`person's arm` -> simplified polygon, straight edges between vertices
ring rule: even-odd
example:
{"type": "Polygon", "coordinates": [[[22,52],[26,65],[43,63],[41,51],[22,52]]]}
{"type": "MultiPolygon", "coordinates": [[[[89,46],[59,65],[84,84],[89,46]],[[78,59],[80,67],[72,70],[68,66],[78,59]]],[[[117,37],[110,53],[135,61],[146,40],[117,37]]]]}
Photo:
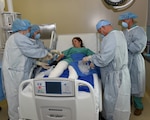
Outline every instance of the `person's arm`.
{"type": "Polygon", "coordinates": [[[40,47],[39,46],[39,45],[33,43],[30,39],[23,35],[18,33],[19,34],[17,34],[13,37],[15,37],[15,42],[22,53],[24,55],[28,57],[35,58],[41,58],[45,57],[48,53],[48,51],[47,50],[40,47]]]}
{"type": "Polygon", "coordinates": [[[87,50],[87,57],[89,55],[93,55],[94,53],[92,50],[88,49],[87,50]]]}
{"type": "Polygon", "coordinates": [[[64,54],[60,54],[56,60],[56,61],[60,61],[64,56],[64,54]]]}
{"type": "Polygon", "coordinates": [[[131,41],[129,41],[128,46],[128,50],[132,53],[134,54],[143,52],[144,48],[145,49],[147,41],[147,37],[145,31],[140,27],[136,28],[132,30],[134,31],[130,31],[133,32],[131,41]]]}
{"type": "Polygon", "coordinates": [[[89,61],[89,60],[97,66],[101,67],[105,67],[106,66],[114,59],[116,46],[116,41],[113,35],[112,36],[110,35],[108,36],[103,39],[100,53],[98,53],[85,57],[84,57],[82,61],[84,62],[89,61]]]}
{"type": "Polygon", "coordinates": [[[50,66],[55,65],[57,65],[58,62],[66,56],[68,55],[71,48],[68,49],[64,51],[62,51],[62,52],[55,61],[53,61],[50,65],[50,66]]]}
{"type": "Polygon", "coordinates": [[[92,55],[92,57],[91,61],[97,66],[102,67],[106,66],[114,59],[116,46],[116,42],[115,38],[111,37],[113,38],[109,39],[111,38],[107,39],[103,39],[103,45],[101,50],[100,53],[99,53],[92,55]]]}

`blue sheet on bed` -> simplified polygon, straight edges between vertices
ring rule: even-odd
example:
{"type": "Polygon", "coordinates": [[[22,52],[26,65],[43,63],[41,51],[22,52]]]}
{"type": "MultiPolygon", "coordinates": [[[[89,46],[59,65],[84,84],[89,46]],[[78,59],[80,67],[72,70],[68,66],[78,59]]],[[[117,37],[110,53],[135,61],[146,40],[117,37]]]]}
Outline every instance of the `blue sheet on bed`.
{"type": "MultiPolygon", "coordinates": [[[[74,68],[78,75],[78,79],[81,80],[85,81],[89,83],[94,87],[93,73],[96,73],[100,78],[100,68],[96,66],[92,69],[90,69],[90,63],[92,62],[83,63],[82,61],[83,57],[87,56],[86,55],[82,53],[74,53],[73,55],[72,53],[70,60],[72,57],[72,62],[68,64],[70,65],[74,68]]],[[[67,68],[62,74],[60,77],[68,78],[69,74],[69,72],[67,68]]],[[[87,86],[79,86],[79,90],[81,91],[85,91],[89,92],[89,90],[87,86]]],[[[45,77],[47,77],[46,75],[45,77]]],[[[64,59],[65,61],[65,58],[64,59]]]]}
{"type": "MultiPolygon", "coordinates": [[[[94,75],[88,75],[86,76],[79,76],[78,79],[81,80],[85,81],[89,83],[94,87],[93,76],[94,75]]],[[[79,91],[84,91],[89,92],[89,90],[87,86],[79,86],[79,91]]],[[[66,69],[60,77],[68,78],[69,73],[68,68],[67,71],[66,69]]]]}
{"type": "MultiPolygon", "coordinates": [[[[93,75],[91,74],[84,76],[79,76],[78,79],[81,80],[85,81],[91,84],[93,87],[94,89],[94,82],[93,75]]],[[[62,75],[59,77],[68,78],[69,74],[69,72],[67,68],[62,74],[62,75]]],[[[79,86],[79,91],[84,91],[89,92],[89,88],[86,86],[79,86]]],[[[94,67],[96,68],[92,70],[94,74],[95,73],[98,74],[99,78],[100,76],[100,68],[98,67],[94,67]]],[[[43,77],[47,77],[49,76],[45,76],[43,77]]]]}

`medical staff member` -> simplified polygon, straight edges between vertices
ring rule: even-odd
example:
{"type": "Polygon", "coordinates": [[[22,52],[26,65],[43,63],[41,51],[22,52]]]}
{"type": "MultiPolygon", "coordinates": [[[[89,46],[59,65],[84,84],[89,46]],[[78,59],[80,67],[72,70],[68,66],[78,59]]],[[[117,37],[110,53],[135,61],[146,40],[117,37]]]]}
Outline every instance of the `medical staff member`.
{"type": "Polygon", "coordinates": [[[19,118],[18,108],[19,104],[18,97],[18,91],[20,83],[24,80],[29,79],[29,76],[30,70],[35,62],[34,59],[35,58],[42,58],[46,56],[52,57],[51,56],[51,54],[45,49],[40,48],[38,45],[34,44],[33,43],[29,38],[30,34],[30,22],[26,20],[17,19],[13,22],[12,27],[12,31],[15,33],[11,35],[6,42],[3,58],[2,70],[4,79],[4,84],[8,106],[8,111],[9,119],[12,120],[18,120],[19,118]]]}
{"type": "Polygon", "coordinates": [[[135,108],[134,114],[136,115],[140,115],[141,114],[144,107],[142,101],[142,97],[144,96],[145,90],[145,63],[142,54],[141,54],[144,50],[146,46],[147,41],[147,37],[145,32],[143,28],[137,25],[136,24],[134,20],[137,16],[136,14],[129,12],[125,12],[119,16],[119,19],[122,23],[123,28],[125,28],[125,30],[123,31],[127,41],[128,50],[129,60],[129,64],[128,64],[130,72],[131,80],[131,93],[133,97],[133,100],[135,108]]]}
{"type": "Polygon", "coordinates": [[[40,39],[41,34],[40,33],[40,27],[37,25],[32,25],[31,28],[30,33],[30,37],[32,40],[34,42],[40,46],[42,48],[48,49],[44,46],[44,45],[42,41],[40,39]]]}
{"type": "Polygon", "coordinates": [[[128,65],[128,56],[127,45],[126,40],[122,31],[114,30],[111,24],[108,20],[101,20],[97,23],[96,27],[97,31],[102,34],[103,40],[102,38],[101,48],[100,52],[90,56],[86,57],[83,58],[83,62],[91,61],[92,62],[97,66],[101,67],[101,77],[103,88],[104,93],[103,94],[103,110],[102,115],[105,120],[129,120],[130,112],[130,93],[131,85],[129,72],[128,65]]]}
{"type": "Polygon", "coordinates": [[[50,60],[48,59],[43,58],[41,59],[37,59],[37,62],[35,63],[41,63],[42,61],[43,66],[39,66],[38,64],[36,65],[35,66],[33,71],[32,74],[31,78],[34,78],[39,72],[39,71],[44,69],[41,69],[41,67],[45,69],[44,70],[47,69],[51,68],[50,67],[49,63],[54,61],[56,58],[60,53],[58,50],[53,50],[49,48],[48,49],[40,39],[41,35],[40,27],[37,25],[35,24],[31,26],[30,31],[30,35],[31,41],[35,44],[40,45],[38,46],[44,49],[47,49],[50,53],[54,55],[56,57],[52,57],[54,58],[50,60]]]}
{"type": "Polygon", "coordinates": [[[46,47],[40,39],[41,35],[40,28],[38,25],[32,25],[31,28],[30,33],[30,37],[32,40],[34,42],[40,46],[42,48],[46,49],[52,53],[53,54],[59,54],[61,53],[57,50],[51,50],[51,49],[46,47]]]}

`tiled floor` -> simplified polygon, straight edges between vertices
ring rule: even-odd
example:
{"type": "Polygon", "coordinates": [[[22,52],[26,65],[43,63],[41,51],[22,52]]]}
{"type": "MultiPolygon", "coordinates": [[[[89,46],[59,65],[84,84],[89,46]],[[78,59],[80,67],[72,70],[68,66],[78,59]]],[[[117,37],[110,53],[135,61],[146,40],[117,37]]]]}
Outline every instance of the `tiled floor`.
{"type": "MultiPolygon", "coordinates": [[[[133,114],[133,110],[135,109],[132,109],[131,117],[130,120],[150,120],[150,111],[149,113],[150,109],[150,95],[149,97],[146,93],[145,96],[143,99],[144,107],[144,111],[143,109],[142,115],[138,116],[134,116],[133,114]]],[[[8,119],[7,110],[7,104],[5,100],[4,100],[0,102],[0,107],[1,105],[2,109],[0,112],[0,120],[7,120],[8,119]]]]}
{"type": "Polygon", "coordinates": [[[0,105],[2,109],[0,112],[0,120],[8,120],[7,109],[7,105],[6,100],[4,100],[0,102],[0,105]]]}
{"type": "Polygon", "coordinates": [[[150,120],[150,111],[149,113],[150,109],[150,95],[149,97],[146,93],[143,99],[144,109],[142,113],[142,115],[138,116],[133,115],[133,113],[134,107],[132,110],[131,116],[130,120],[150,120]]]}

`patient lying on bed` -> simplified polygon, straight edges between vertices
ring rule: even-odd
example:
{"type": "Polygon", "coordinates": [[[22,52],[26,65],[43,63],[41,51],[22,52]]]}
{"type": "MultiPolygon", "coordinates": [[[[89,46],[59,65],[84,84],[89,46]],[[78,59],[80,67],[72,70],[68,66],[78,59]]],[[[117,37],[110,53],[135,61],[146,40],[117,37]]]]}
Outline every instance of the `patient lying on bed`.
{"type": "Polygon", "coordinates": [[[91,63],[82,63],[82,58],[86,56],[94,54],[94,52],[89,49],[84,47],[83,44],[82,39],[79,37],[74,37],[72,40],[73,47],[70,48],[62,52],[63,53],[59,56],[58,60],[62,59],[50,73],[48,77],[59,77],[64,71],[65,70],[68,68],[69,74],[68,78],[70,78],[77,79],[79,75],[80,76],[84,76],[94,73],[90,71],[93,70],[89,68],[95,66],[91,63]]]}

